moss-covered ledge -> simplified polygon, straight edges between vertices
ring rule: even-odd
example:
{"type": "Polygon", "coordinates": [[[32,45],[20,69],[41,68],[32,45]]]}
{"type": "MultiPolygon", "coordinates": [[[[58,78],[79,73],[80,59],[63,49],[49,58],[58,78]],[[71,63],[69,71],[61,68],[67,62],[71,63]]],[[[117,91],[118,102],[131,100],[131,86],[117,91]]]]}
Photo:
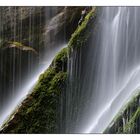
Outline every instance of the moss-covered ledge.
{"type": "Polygon", "coordinates": [[[80,24],[74,33],[73,33],[71,38],[68,44],[69,49],[76,47],[80,47],[84,46],[84,45],[87,41],[92,31],[91,28],[92,26],[93,28],[96,17],[96,7],[93,7],[91,11],[88,13],[84,19],[84,20],[81,25],[80,24]]]}
{"type": "Polygon", "coordinates": [[[118,114],[117,114],[109,125],[104,132],[105,133],[122,134],[132,134],[136,133],[139,134],[140,132],[140,125],[139,127],[140,119],[140,91],[137,91],[134,97],[131,97],[133,98],[129,100],[127,104],[122,107],[118,114]]]}
{"type": "Polygon", "coordinates": [[[78,26],[78,27],[72,36],[68,44],[68,47],[63,49],[57,54],[49,68],[42,74],[40,76],[38,81],[33,90],[21,104],[14,112],[5,123],[2,127],[0,133],[60,133],[59,127],[60,123],[60,106],[63,104],[60,104],[60,95],[65,94],[65,92],[67,84],[67,71],[68,59],[68,55],[71,51],[71,49],[82,47],[86,42],[91,32],[90,30],[93,20],[95,20],[95,8],[93,8],[87,15],[81,25],[78,26]]]}
{"type": "Polygon", "coordinates": [[[48,69],[42,74],[41,74],[37,83],[31,94],[28,95],[28,96],[22,103],[8,119],[4,125],[2,127],[1,133],[58,133],[58,124],[56,121],[59,117],[59,97],[61,93],[65,90],[66,84],[67,73],[66,70],[67,56],[66,54],[67,48],[65,48],[60,52],[59,52],[48,69]]]}

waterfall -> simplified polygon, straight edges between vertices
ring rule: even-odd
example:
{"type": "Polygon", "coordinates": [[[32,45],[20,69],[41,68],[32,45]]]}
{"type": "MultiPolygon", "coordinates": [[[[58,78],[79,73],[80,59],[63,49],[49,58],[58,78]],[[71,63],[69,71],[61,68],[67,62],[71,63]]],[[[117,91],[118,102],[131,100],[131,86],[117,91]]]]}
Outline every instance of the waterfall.
{"type": "MultiPolygon", "coordinates": [[[[133,97],[136,91],[140,89],[140,54],[139,56],[140,48],[140,38],[139,40],[140,32],[140,15],[139,17],[140,7],[98,7],[96,23],[96,30],[93,29],[91,37],[85,46],[70,48],[70,52],[68,54],[68,76],[66,93],[64,94],[61,100],[63,105],[60,108],[61,119],[59,121],[61,128],[60,132],[65,133],[102,133],[127,101],[133,97]]],[[[9,48],[6,53],[4,51],[8,48],[6,47],[0,50],[0,93],[2,98],[0,100],[0,126],[16,108],[30,93],[36,84],[40,75],[48,68],[57,52],[67,45],[62,45],[66,41],[65,37],[61,40],[55,40],[55,43],[51,40],[56,37],[53,33],[55,33],[54,30],[59,28],[59,16],[63,15],[63,12],[53,18],[49,15],[52,15],[58,10],[48,13],[44,13],[47,15],[46,20],[42,21],[41,11],[37,14],[39,18],[35,18],[34,8],[16,10],[19,8],[16,7],[12,8],[8,8],[10,16],[15,18],[11,19],[6,16],[4,16],[3,9],[0,9],[0,23],[1,27],[0,42],[2,45],[5,40],[5,31],[9,35],[6,39],[25,43],[30,47],[36,46],[34,49],[38,51],[39,57],[29,53],[25,54],[15,48],[11,52],[9,48]],[[21,13],[19,17],[10,14],[15,13],[25,12],[27,9],[29,13],[29,18],[26,23],[24,20],[16,20],[19,18],[23,18],[21,13]],[[41,30],[46,23],[46,32],[42,33],[41,30]],[[27,34],[22,30],[26,24],[27,34]],[[5,19],[6,23],[10,23],[9,27],[4,26],[5,19]],[[16,62],[16,54],[20,54],[18,58],[16,62]],[[28,61],[21,65],[22,60],[28,61]],[[41,51],[39,41],[43,46],[41,51]],[[51,28],[55,29],[49,33],[51,28]],[[6,64],[10,67],[6,68],[5,64],[6,64]],[[26,68],[26,72],[21,68],[26,68]],[[23,40],[26,36],[28,39],[23,40]],[[39,38],[43,33],[43,37],[39,38]],[[50,48],[54,45],[54,48],[50,48]],[[9,32],[9,28],[10,28],[10,35],[9,32]]],[[[125,125],[127,121],[123,117],[123,125],[125,125]]]]}
{"type": "Polygon", "coordinates": [[[134,95],[136,90],[140,88],[140,48],[140,38],[139,40],[140,32],[140,17],[139,15],[140,11],[140,7],[100,7],[98,11],[97,26],[97,30],[96,35],[94,35],[91,41],[89,46],[76,52],[71,56],[70,55],[69,74],[70,87],[68,90],[68,94],[67,101],[70,108],[67,107],[68,113],[67,117],[66,124],[69,128],[66,132],[81,133],[102,133],[106,128],[118,112],[123,105],[134,95]]]}
{"type": "Polygon", "coordinates": [[[52,21],[53,17],[55,17],[60,11],[61,7],[4,7],[0,7],[0,26],[1,24],[0,31],[0,127],[7,118],[23,100],[26,96],[26,95],[30,93],[32,89],[35,85],[41,73],[42,73],[48,68],[56,54],[58,52],[65,47],[65,38],[62,34],[62,39],[58,39],[51,33],[44,34],[49,30],[51,32],[50,26],[54,31],[58,30],[56,26],[59,26],[59,15],[56,21],[52,21]],[[21,46],[17,48],[11,48],[6,44],[10,41],[14,43],[14,42],[25,45],[26,48],[21,50],[19,49],[21,46]],[[36,51],[30,51],[26,50],[28,48],[36,51]],[[54,42],[55,39],[55,44],[54,42]]]}
{"type": "Polygon", "coordinates": [[[60,46],[54,49],[49,51],[48,54],[46,51],[46,57],[43,63],[43,60],[42,63],[40,66],[40,67],[37,72],[33,75],[31,79],[28,79],[28,83],[21,88],[20,91],[17,91],[21,93],[12,100],[11,101],[7,107],[6,105],[6,112],[5,110],[4,114],[1,115],[0,120],[0,126],[2,125],[5,120],[6,122],[6,120],[11,113],[19,106],[20,106],[20,104],[32,90],[33,88],[36,84],[38,80],[40,75],[45,72],[45,70],[49,67],[52,62],[52,61],[57,53],[63,48],[67,46],[65,45],[61,45],[63,46],[60,46]]]}

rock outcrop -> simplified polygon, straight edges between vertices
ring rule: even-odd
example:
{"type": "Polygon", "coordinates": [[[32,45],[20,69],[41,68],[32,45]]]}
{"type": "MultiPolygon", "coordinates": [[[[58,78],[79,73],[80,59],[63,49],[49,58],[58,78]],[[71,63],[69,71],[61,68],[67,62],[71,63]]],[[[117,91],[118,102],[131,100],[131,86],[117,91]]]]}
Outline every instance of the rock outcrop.
{"type": "Polygon", "coordinates": [[[122,134],[139,134],[140,132],[140,124],[139,126],[140,122],[140,93],[138,90],[137,92],[133,98],[131,99],[130,100],[127,104],[122,107],[120,111],[115,117],[107,128],[104,132],[105,133],[122,134]]]}
{"type": "Polygon", "coordinates": [[[61,50],[54,59],[52,63],[48,69],[46,70],[44,74],[40,75],[40,77],[35,87],[31,93],[26,98],[21,104],[13,113],[5,123],[2,127],[0,133],[64,133],[65,131],[65,120],[66,115],[65,100],[67,84],[67,76],[68,78],[67,68],[69,61],[68,57],[71,55],[73,51],[75,51],[81,47],[84,47],[92,32],[90,29],[93,27],[95,20],[96,15],[95,13],[95,9],[92,9],[85,18],[82,23],[76,30],[72,36],[68,44],[68,47],[61,50]]]}
{"type": "Polygon", "coordinates": [[[18,90],[27,82],[26,79],[30,78],[33,73],[38,69],[40,63],[46,55],[45,51],[46,52],[51,49],[58,47],[61,44],[69,39],[71,34],[76,29],[78,21],[80,17],[82,7],[1,7],[0,10],[0,92],[1,96],[0,101],[0,114],[3,113],[5,107],[7,103],[12,98],[16,97],[18,90]]]}

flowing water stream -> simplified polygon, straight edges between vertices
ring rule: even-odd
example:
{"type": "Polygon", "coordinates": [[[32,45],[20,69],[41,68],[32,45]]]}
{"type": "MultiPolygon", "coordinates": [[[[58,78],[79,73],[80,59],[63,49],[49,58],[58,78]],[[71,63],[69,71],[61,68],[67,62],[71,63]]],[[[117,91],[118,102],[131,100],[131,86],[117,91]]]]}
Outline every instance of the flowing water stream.
{"type": "Polygon", "coordinates": [[[28,79],[28,81],[25,86],[24,84],[23,87],[17,92],[21,94],[19,94],[13,99],[11,99],[10,103],[7,105],[5,110],[7,110],[1,115],[0,120],[0,127],[7,118],[20,104],[32,90],[38,80],[40,75],[45,72],[45,71],[49,66],[52,62],[52,61],[57,53],[63,48],[67,46],[65,45],[61,45],[63,46],[60,46],[56,48],[49,50],[51,51],[46,52],[46,56],[44,60],[42,60],[42,62],[39,67],[38,69],[32,77],[31,79],[28,79]]]}
{"type": "Polygon", "coordinates": [[[86,126],[83,132],[88,133],[99,133],[103,132],[113,118],[118,112],[121,107],[126,103],[129,98],[133,96],[135,90],[139,89],[140,85],[140,54],[139,56],[140,50],[140,38],[139,40],[140,32],[139,26],[140,22],[140,16],[139,18],[140,8],[138,7],[103,7],[101,11],[99,18],[99,31],[100,43],[96,42],[95,41],[95,45],[99,43],[98,49],[100,49],[98,54],[99,56],[97,60],[98,66],[97,65],[96,81],[88,84],[95,84],[94,89],[92,90],[94,98],[93,100],[93,104],[90,109],[92,118],[90,120],[90,125],[86,126]]]}
{"type": "MultiPolygon", "coordinates": [[[[3,122],[11,113],[21,102],[31,90],[35,85],[38,80],[40,74],[44,72],[48,67],[51,63],[57,52],[61,51],[61,48],[65,47],[65,37],[61,37],[63,38],[57,42],[59,40],[55,39],[58,45],[54,45],[50,39],[56,38],[49,33],[46,35],[42,34],[48,29],[44,28],[51,22],[52,23],[51,28],[57,29],[56,25],[59,25],[58,21],[51,21],[57,14],[60,8],[58,7],[1,7],[0,10],[0,127],[3,122]],[[13,48],[5,42],[10,42],[10,41],[18,44],[22,44],[27,47],[22,49],[22,46],[13,48]],[[28,49],[33,49],[36,51],[29,51],[28,49]],[[46,43],[48,37],[50,40],[46,43]]],[[[59,19],[59,16],[56,17],[59,19]]]]}
{"type": "MultiPolygon", "coordinates": [[[[97,30],[96,35],[94,35],[88,46],[86,48],[82,48],[77,51],[72,50],[72,54],[68,57],[68,68],[69,78],[65,100],[65,113],[66,115],[64,120],[62,120],[64,125],[62,131],[64,133],[102,133],[106,128],[115,116],[119,111],[122,106],[131,98],[140,87],[140,27],[139,29],[140,21],[140,7],[100,7],[99,10],[97,20],[97,30]]],[[[20,102],[28,94],[35,84],[39,76],[50,64],[53,58],[58,51],[66,45],[62,46],[56,48],[47,53],[42,65],[34,75],[28,80],[27,85],[24,85],[20,90],[20,94],[13,100],[7,105],[6,110],[3,114],[0,119],[0,125],[20,102]]]]}
{"type": "Polygon", "coordinates": [[[66,121],[67,126],[71,126],[66,131],[69,133],[102,133],[109,124],[120,109],[134,94],[136,90],[140,88],[140,30],[139,26],[140,24],[140,7],[100,7],[97,17],[97,28],[96,35],[94,35],[90,44],[87,48],[73,54],[70,59],[69,70],[70,85],[68,91],[69,95],[67,98],[67,102],[69,102],[69,106],[67,107],[68,113],[66,121]]]}

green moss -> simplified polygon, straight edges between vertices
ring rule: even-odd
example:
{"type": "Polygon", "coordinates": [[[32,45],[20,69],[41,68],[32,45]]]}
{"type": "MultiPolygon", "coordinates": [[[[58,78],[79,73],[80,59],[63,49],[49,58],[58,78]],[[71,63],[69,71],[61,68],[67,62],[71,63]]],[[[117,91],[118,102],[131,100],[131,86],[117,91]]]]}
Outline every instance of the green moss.
{"type": "Polygon", "coordinates": [[[56,62],[65,61],[66,58],[67,60],[67,54],[68,48],[63,48],[56,56],[54,59],[55,64],[56,62]]]}
{"type": "Polygon", "coordinates": [[[62,72],[62,65],[59,64],[65,64],[67,59],[67,49],[63,49],[55,58],[53,61],[55,63],[51,65],[50,66],[44,73],[40,75],[38,82],[33,90],[31,94],[29,94],[27,98],[23,101],[21,105],[10,117],[3,127],[3,133],[57,133],[58,129],[58,126],[56,121],[58,116],[59,97],[60,95],[63,91],[64,90],[67,77],[67,73],[63,70],[62,72]]]}
{"type": "Polygon", "coordinates": [[[51,82],[51,85],[49,89],[49,93],[58,94],[60,94],[63,87],[64,86],[63,83],[65,83],[67,75],[67,73],[65,72],[60,72],[58,73],[57,73],[51,82]]]}
{"type": "MultiPolygon", "coordinates": [[[[65,92],[66,88],[67,76],[67,65],[68,55],[71,48],[74,48],[74,46],[78,47],[82,47],[86,41],[90,32],[88,26],[89,23],[91,18],[95,16],[95,12],[93,9],[92,11],[88,13],[83,22],[77,29],[72,36],[69,42],[68,47],[63,49],[57,54],[49,68],[42,74],[40,76],[38,81],[33,90],[22,103],[20,107],[16,109],[16,110],[11,117],[10,115],[10,120],[6,122],[2,129],[1,133],[58,133],[59,129],[59,122],[56,121],[59,120],[60,106],[60,95],[65,92]]],[[[10,42],[13,44],[17,46],[22,46],[22,44],[18,42],[10,42]]]]}
{"type": "Polygon", "coordinates": [[[19,42],[13,41],[15,42],[9,42],[9,43],[14,45],[18,47],[24,46],[23,45],[23,44],[19,42]]]}
{"type": "Polygon", "coordinates": [[[6,128],[6,125],[3,133],[47,133],[45,132],[50,133],[54,132],[57,133],[57,124],[56,119],[57,121],[58,112],[57,108],[59,103],[58,101],[59,95],[62,91],[64,87],[66,80],[67,75],[66,72],[63,72],[55,73],[55,69],[51,67],[43,74],[41,76],[38,83],[33,92],[22,104],[21,106],[18,110],[14,117],[14,119],[11,119],[6,128]],[[28,98],[31,97],[32,95],[32,98],[28,98]]]}
{"type": "Polygon", "coordinates": [[[123,106],[119,112],[114,118],[107,129],[103,132],[106,133],[135,133],[135,132],[137,121],[140,117],[140,109],[139,105],[140,93],[139,91],[135,91],[135,96],[132,97],[131,100],[128,101],[126,105],[123,106]],[[128,120],[124,123],[126,123],[125,126],[123,126],[122,121],[122,119],[128,120]]]}
{"type": "Polygon", "coordinates": [[[42,74],[40,76],[38,82],[35,87],[32,93],[35,94],[36,94],[37,91],[46,91],[46,89],[50,86],[50,82],[55,75],[56,74],[56,70],[54,68],[50,67],[46,70],[48,71],[46,71],[42,74]]]}
{"type": "Polygon", "coordinates": [[[52,63],[55,68],[57,71],[61,71],[64,70],[64,72],[67,68],[67,60],[68,52],[68,48],[63,48],[56,56],[53,61],[52,63]]]}
{"type": "Polygon", "coordinates": [[[140,107],[137,108],[137,109],[133,114],[129,121],[125,126],[123,133],[132,133],[130,132],[134,129],[135,125],[135,121],[136,121],[139,116],[140,118],[140,107]]]}
{"type": "Polygon", "coordinates": [[[92,17],[93,19],[93,16],[95,20],[96,14],[95,9],[92,9],[87,15],[81,25],[78,26],[77,30],[73,33],[68,45],[70,49],[71,48],[72,48],[76,46],[77,47],[82,47],[83,45],[87,40],[91,31],[91,28],[89,31],[87,28],[89,23],[92,17]]]}

